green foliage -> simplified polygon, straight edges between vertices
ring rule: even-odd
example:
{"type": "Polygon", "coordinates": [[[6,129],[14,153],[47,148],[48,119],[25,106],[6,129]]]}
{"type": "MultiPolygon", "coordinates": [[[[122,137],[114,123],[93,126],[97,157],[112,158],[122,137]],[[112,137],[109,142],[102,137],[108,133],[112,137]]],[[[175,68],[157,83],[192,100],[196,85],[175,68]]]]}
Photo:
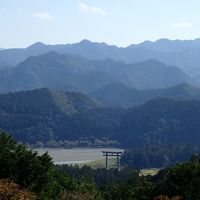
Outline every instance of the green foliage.
{"type": "Polygon", "coordinates": [[[30,191],[36,193],[39,200],[54,200],[61,199],[66,191],[70,192],[77,191],[81,193],[97,193],[94,185],[87,182],[83,180],[79,182],[66,175],[64,175],[55,168],[49,155],[46,153],[40,156],[35,152],[28,149],[24,145],[18,144],[7,134],[1,132],[0,137],[0,179],[10,179],[21,186],[21,187],[26,188],[30,191]]]}
{"type": "Polygon", "coordinates": [[[194,160],[194,156],[192,160],[182,164],[178,164],[174,166],[159,172],[153,179],[155,182],[156,187],[155,188],[155,192],[159,192],[161,194],[166,194],[171,197],[178,195],[188,200],[200,199],[200,192],[199,188],[200,182],[200,161],[199,157],[195,157],[196,159],[194,160]]]}
{"type": "Polygon", "coordinates": [[[113,169],[109,170],[105,169],[98,169],[94,170],[89,167],[80,168],[76,166],[75,167],[64,165],[55,167],[52,163],[51,158],[46,154],[40,156],[25,147],[24,145],[18,144],[8,135],[4,133],[0,133],[0,179],[9,179],[20,185],[20,187],[25,188],[36,194],[38,200],[66,200],[64,199],[97,200],[151,200],[160,195],[165,195],[171,198],[175,196],[183,197],[183,199],[192,200],[200,199],[200,192],[199,188],[200,182],[200,160],[199,156],[192,156],[191,160],[182,164],[176,164],[175,166],[163,169],[156,175],[152,177],[151,176],[143,177],[138,170],[130,169],[123,169],[120,171],[113,169]]]}
{"type": "Polygon", "coordinates": [[[200,146],[191,145],[185,144],[181,144],[183,145],[147,145],[143,147],[140,147],[129,150],[126,150],[122,156],[121,160],[121,164],[125,166],[140,168],[161,168],[172,165],[176,164],[178,162],[182,162],[186,161],[194,154],[198,154],[200,151],[200,146]]]}
{"type": "Polygon", "coordinates": [[[195,100],[187,101],[178,101],[170,99],[163,98],[150,101],[142,106],[127,110],[122,119],[121,124],[118,130],[118,137],[121,142],[126,146],[130,147],[139,146],[146,144],[181,144],[186,142],[192,144],[199,144],[200,136],[199,134],[200,124],[197,119],[200,117],[200,102],[195,100]]]}
{"type": "Polygon", "coordinates": [[[119,142],[116,141],[118,140],[113,140],[106,138],[102,138],[98,139],[94,137],[87,137],[85,138],[81,138],[77,140],[52,140],[44,142],[39,141],[34,144],[29,145],[34,148],[41,147],[47,147],[54,148],[63,147],[67,148],[82,147],[88,147],[92,148],[101,147],[115,147],[120,146],[119,142]]]}
{"type": "Polygon", "coordinates": [[[196,200],[200,199],[200,192],[199,188],[200,182],[200,161],[199,157],[192,158],[192,160],[182,164],[178,164],[172,167],[161,170],[158,174],[152,177],[141,177],[135,176],[131,179],[126,182],[120,183],[116,183],[109,187],[104,190],[105,199],[111,200],[117,199],[121,200],[125,199],[130,200],[151,200],[158,196],[163,195],[169,196],[171,198],[177,196],[181,197],[188,200],[196,200]]]}
{"type": "Polygon", "coordinates": [[[144,104],[145,103],[152,99],[164,97],[171,98],[178,100],[183,100],[200,99],[200,89],[196,87],[186,84],[182,84],[167,88],[161,89],[157,89],[141,90],[128,87],[128,86],[121,83],[112,83],[110,84],[105,86],[90,93],[89,94],[97,99],[105,105],[108,106],[123,107],[130,108],[128,107],[133,107],[144,104]]]}
{"type": "MultiPolygon", "coordinates": [[[[42,197],[44,193],[46,197],[51,197],[56,194],[58,197],[61,192],[62,188],[59,186],[58,188],[58,183],[54,180],[55,176],[55,170],[52,163],[51,159],[47,153],[40,156],[37,153],[27,149],[24,145],[17,144],[8,134],[2,133],[0,136],[0,178],[8,178],[14,181],[18,184],[25,188],[27,188],[31,191],[38,194],[42,197]],[[54,188],[58,192],[53,192],[54,188]]],[[[54,199],[56,198],[51,198],[54,199]]]]}
{"type": "Polygon", "coordinates": [[[87,166],[79,167],[76,165],[75,166],[63,165],[59,166],[59,164],[57,167],[58,169],[74,178],[80,180],[83,178],[87,179],[85,180],[90,180],[100,187],[103,187],[107,185],[111,185],[119,181],[127,181],[135,175],[135,178],[139,173],[136,171],[135,173],[133,169],[129,168],[124,168],[123,170],[119,171],[116,169],[110,169],[102,168],[94,169],[90,167],[87,166]]]}
{"type": "Polygon", "coordinates": [[[12,133],[15,138],[19,141],[23,141],[25,143],[29,143],[31,144],[39,142],[46,143],[50,141],[58,138],[61,140],[67,139],[71,140],[74,139],[73,134],[70,130],[72,125],[70,127],[72,115],[80,113],[85,112],[90,109],[102,107],[102,105],[93,99],[83,94],[76,92],[57,92],[53,90],[47,89],[39,89],[37,90],[16,93],[2,94],[0,96],[0,127],[12,133]]]}
{"type": "Polygon", "coordinates": [[[104,143],[111,146],[120,144],[125,147],[131,148],[148,144],[181,144],[187,142],[191,144],[195,144],[199,145],[200,137],[199,133],[200,125],[197,119],[200,119],[200,101],[190,100],[192,101],[178,101],[164,98],[153,100],[140,107],[126,109],[120,108],[104,108],[88,97],[80,97],[81,95],[72,93],[68,94],[62,93],[52,92],[47,89],[31,91],[4,95],[0,95],[0,127],[8,131],[19,141],[23,141],[24,143],[45,145],[50,146],[85,146],[93,144],[100,146],[104,143]]]}

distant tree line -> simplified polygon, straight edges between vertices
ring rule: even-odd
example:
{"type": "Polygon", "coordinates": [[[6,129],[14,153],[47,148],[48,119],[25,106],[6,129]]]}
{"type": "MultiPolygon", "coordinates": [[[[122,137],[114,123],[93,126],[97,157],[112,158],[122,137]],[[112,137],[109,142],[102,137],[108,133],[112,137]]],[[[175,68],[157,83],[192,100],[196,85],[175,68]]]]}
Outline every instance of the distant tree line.
{"type": "MultiPolygon", "coordinates": [[[[21,103],[21,98],[13,100],[8,104],[5,102],[10,99],[5,97],[5,101],[0,102],[0,127],[9,132],[19,141],[33,145],[37,144],[41,146],[63,146],[68,147],[79,146],[90,146],[94,144],[98,146],[106,145],[109,146],[120,145],[124,148],[133,148],[146,145],[159,144],[181,144],[186,141],[191,144],[199,145],[200,137],[199,132],[200,128],[200,124],[198,120],[200,117],[200,101],[178,101],[170,99],[156,99],[149,102],[142,106],[127,109],[119,108],[96,108],[74,114],[67,114],[61,111],[57,104],[51,102],[45,101],[47,95],[38,93],[38,100],[33,94],[33,104],[21,103]],[[41,104],[39,100],[44,103],[41,104]]],[[[27,96],[23,93],[24,99],[27,96]]]]}
{"type": "Polygon", "coordinates": [[[45,142],[38,141],[34,144],[31,144],[27,143],[25,144],[31,147],[46,147],[55,148],[62,147],[66,148],[83,147],[91,147],[89,148],[96,147],[115,147],[120,146],[120,143],[115,140],[110,140],[106,138],[104,138],[98,139],[94,137],[89,137],[91,138],[81,138],[78,140],[63,140],[55,141],[57,140],[52,140],[45,142]]]}
{"type": "Polygon", "coordinates": [[[126,166],[129,167],[142,169],[143,168],[162,168],[164,167],[173,165],[179,162],[184,162],[188,160],[193,154],[197,154],[196,155],[200,154],[200,146],[191,145],[187,144],[182,144],[178,145],[148,145],[128,150],[125,151],[121,159],[121,162],[122,166],[126,166]]]}

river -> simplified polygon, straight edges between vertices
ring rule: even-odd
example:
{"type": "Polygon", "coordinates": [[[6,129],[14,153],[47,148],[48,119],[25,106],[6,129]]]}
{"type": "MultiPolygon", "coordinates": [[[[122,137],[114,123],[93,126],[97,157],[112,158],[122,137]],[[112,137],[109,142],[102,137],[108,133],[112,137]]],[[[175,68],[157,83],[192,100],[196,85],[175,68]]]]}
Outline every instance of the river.
{"type": "Polygon", "coordinates": [[[32,149],[40,154],[39,155],[46,153],[44,152],[48,152],[49,154],[53,159],[54,164],[72,164],[85,163],[96,160],[103,159],[102,151],[123,151],[122,149],[114,148],[75,148],[71,149],[57,148],[40,148],[36,149],[32,149]]]}

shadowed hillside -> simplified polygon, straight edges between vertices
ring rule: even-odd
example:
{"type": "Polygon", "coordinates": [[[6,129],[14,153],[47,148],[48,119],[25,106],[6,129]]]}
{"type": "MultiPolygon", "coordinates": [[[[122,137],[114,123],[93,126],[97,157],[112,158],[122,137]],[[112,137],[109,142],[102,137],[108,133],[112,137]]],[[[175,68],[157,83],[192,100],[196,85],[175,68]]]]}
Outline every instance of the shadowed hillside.
{"type": "Polygon", "coordinates": [[[0,93],[7,92],[25,90],[47,87],[65,91],[70,90],[85,92],[90,92],[100,88],[111,83],[122,83],[130,87],[140,89],[152,89],[170,87],[182,83],[195,83],[192,79],[182,71],[176,67],[166,65],[154,60],[149,60],[144,62],[132,64],[126,64],[122,62],[110,60],[98,61],[90,61],[83,58],[66,54],[59,54],[55,52],[51,52],[46,54],[28,58],[28,59],[13,68],[5,69],[0,71],[0,93]]]}
{"type": "Polygon", "coordinates": [[[181,100],[200,99],[200,89],[187,84],[182,84],[164,89],[146,90],[140,90],[131,88],[126,86],[126,85],[119,83],[114,83],[105,86],[97,90],[90,93],[90,95],[94,97],[107,106],[124,107],[133,107],[139,105],[141,105],[150,100],[155,98],[162,97],[166,97],[181,100]]]}
{"type": "Polygon", "coordinates": [[[146,144],[178,144],[187,141],[188,143],[199,144],[199,132],[200,126],[198,120],[200,117],[200,101],[196,100],[192,100],[188,101],[182,100],[181,101],[164,98],[152,100],[141,106],[127,109],[121,108],[105,108],[95,100],[83,94],[71,92],[61,93],[46,89],[32,91],[12,93],[5,95],[0,95],[0,127],[10,132],[16,138],[21,141],[33,144],[40,142],[46,143],[50,141],[75,141],[87,140],[94,143],[96,139],[102,139],[110,141],[116,141],[123,146],[130,147],[138,146],[146,144]]]}

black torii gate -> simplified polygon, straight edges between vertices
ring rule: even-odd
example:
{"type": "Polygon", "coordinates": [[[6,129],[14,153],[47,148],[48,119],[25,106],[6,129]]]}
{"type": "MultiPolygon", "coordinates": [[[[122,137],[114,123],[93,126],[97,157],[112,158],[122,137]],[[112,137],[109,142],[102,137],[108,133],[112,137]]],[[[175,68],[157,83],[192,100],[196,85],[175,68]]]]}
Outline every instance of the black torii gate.
{"type": "Polygon", "coordinates": [[[116,157],[117,158],[117,162],[116,167],[117,165],[118,170],[120,170],[120,159],[122,155],[123,152],[121,150],[120,152],[114,151],[116,152],[110,151],[102,151],[104,157],[105,155],[106,159],[106,168],[108,168],[108,157],[111,156],[112,157],[116,157]]]}

